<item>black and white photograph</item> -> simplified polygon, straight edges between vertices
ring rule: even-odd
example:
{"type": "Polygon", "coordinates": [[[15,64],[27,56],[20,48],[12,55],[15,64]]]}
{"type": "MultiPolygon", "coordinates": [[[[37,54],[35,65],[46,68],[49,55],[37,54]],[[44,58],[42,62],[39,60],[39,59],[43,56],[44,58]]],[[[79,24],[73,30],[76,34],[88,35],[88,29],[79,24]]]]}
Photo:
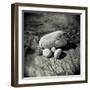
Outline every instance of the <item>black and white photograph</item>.
{"type": "Polygon", "coordinates": [[[31,11],[25,12],[23,11],[24,14],[23,15],[24,23],[23,21],[24,31],[24,68],[24,77],[32,77],[49,76],[57,76],[74,75],[80,75],[80,15],[78,14],[63,13],[51,12],[47,12],[31,11]]]}
{"type": "Polygon", "coordinates": [[[33,85],[31,86],[46,85],[50,85],[76,83],[86,83],[87,81],[87,7],[66,6],[52,5],[37,4],[33,4],[15,3],[16,4],[12,4],[12,12],[11,16],[12,22],[12,37],[11,47],[12,51],[11,56],[12,56],[11,67],[11,81],[12,86],[18,87],[19,86],[28,86],[33,85]]]}

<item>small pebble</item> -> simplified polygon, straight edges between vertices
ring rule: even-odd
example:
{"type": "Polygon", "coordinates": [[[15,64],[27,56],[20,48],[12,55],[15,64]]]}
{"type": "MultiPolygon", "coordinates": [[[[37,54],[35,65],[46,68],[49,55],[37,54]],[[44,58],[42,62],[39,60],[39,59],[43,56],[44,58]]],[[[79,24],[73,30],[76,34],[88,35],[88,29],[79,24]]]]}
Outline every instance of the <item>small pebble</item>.
{"type": "Polygon", "coordinates": [[[57,59],[59,58],[62,52],[62,49],[57,49],[54,53],[54,58],[57,59]]]}
{"type": "Polygon", "coordinates": [[[48,57],[50,57],[52,54],[51,50],[47,48],[43,50],[43,56],[48,57]]]}
{"type": "Polygon", "coordinates": [[[52,47],[51,50],[53,52],[55,52],[56,48],[54,47],[52,47]]]}

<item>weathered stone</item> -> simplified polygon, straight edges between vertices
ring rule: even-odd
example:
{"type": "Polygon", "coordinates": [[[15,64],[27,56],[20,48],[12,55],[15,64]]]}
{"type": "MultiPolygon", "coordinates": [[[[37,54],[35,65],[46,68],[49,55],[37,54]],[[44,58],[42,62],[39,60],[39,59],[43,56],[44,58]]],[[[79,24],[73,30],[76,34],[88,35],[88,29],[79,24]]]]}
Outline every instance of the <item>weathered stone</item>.
{"type": "Polygon", "coordinates": [[[64,32],[62,31],[56,31],[45,35],[40,39],[39,43],[39,47],[42,48],[49,48],[56,47],[56,48],[65,46],[67,43],[67,41],[64,35],[64,32]]]}

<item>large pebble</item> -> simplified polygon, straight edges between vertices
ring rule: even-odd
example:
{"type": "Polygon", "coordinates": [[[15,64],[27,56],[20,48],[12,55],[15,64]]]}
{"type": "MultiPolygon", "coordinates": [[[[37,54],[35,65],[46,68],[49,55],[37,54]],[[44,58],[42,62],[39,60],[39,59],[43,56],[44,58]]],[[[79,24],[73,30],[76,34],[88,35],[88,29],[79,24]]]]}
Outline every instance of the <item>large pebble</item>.
{"type": "Polygon", "coordinates": [[[49,48],[56,47],[56,48],[65,46],[67,43],[67,42],[66,38],[64,34],[66,32],[62,31],[56,31],[45,35],[42,37],[41,38],[39,42],[39,47],[42,48],[49,48]]]}
{"type": "Polygon", "coordinates": [[[62,49],[57,49],[54,53],[54,58],[57,59],[59,58],[62,52],[62,49]]]}
{"type": "Polygon", "coordinates": [[[47,48],[43,50],[43,56],[48,57],[50,57],[52,54],[51,50],[47,48]]]}

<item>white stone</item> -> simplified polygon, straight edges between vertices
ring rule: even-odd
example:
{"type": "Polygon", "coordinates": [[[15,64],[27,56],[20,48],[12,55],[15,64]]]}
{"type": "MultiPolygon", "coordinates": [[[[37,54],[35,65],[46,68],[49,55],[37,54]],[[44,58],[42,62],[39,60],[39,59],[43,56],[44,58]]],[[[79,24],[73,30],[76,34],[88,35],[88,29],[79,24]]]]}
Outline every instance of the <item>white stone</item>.
{"type": "Polygon", "coordinates": [[[64,35],[65,32],[63,31],[56,31],[45,35],[40,39],[39,43],[39,47],[42,48],[49,48],[56,47],[56,48],[65,46],[67,43],[67,41],[64,35]]]}
{"type": "Polygon", "coordinates": [[[62,52],[62,49],[57,49],[54,53],[54,58],[57,59],[59,58],[62,52]]]}
{"type": "Polygon", "coordinates": [[[52,54],[51,50],[47,48],[43,50],[43,56],[48,57],[50,57],[52,54]]]}
{"type": "Polygon", "coordinates": [[[52,47],[51,50],[53,52],[55,52],[56,48],[54,47],[52,47]]]}

